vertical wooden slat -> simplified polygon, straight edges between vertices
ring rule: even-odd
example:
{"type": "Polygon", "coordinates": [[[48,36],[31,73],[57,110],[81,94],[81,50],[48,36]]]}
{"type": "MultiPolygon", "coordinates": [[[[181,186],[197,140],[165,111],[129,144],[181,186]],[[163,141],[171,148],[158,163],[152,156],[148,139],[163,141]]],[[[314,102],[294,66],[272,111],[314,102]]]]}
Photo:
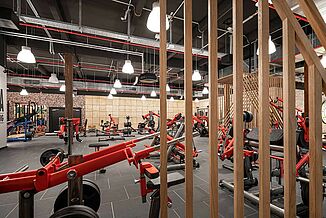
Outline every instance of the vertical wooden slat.
{"type": "Polygon", "coordinates": [[[293,145],[296,145],[296,128],[295,105],[295,41],[293,40],[295,37],[295,33],[291,25],[286,18],[283,22],[283,87],[284,109],[283,117],[284,121],[284,210],[285,212],[284,217],[291,218],[296,216],[296,147],[293,145]]]}
{"type": "Polygon", "coordinates": [[[234,120],[233,118],[234,126],[234,190],[234,217],[244,217],[244,179],[243,156],[243,0],[233,0],[233,63],[233,67],[234,103],[234,120]]]}
{"type": "Polygon", "coordinates": [[[184,81],[185,103],[185,143],[186,147],[185,152],[185,188],[185,217],[189,218],[193,218],[193,160],[192,153],[193,149],[192,144],[192,104],[193,100],[192,91],[192,38],[192,0],[184,0],[184,45],[185,49],[184,56],[184,67],[185,77],[184,81]]]}
{"type": "Polygon", "coordinates": [[[161,144],[160,153],[160,212],[160,217],[164,218],[168,217],[167,206],[167,157],[167,128],[166,124],[167,120],[166,86],[167,68],[167,58],[166,47],[167,43],[166,34],[166,0],[159,0],[160,8],[160,146],[161,144]]]}
{"type": "Polygon", "coordinates": [[[270,151],[269,144],[269,122],[265,122],[270,119],[269,112],[269,56],[268,52],[269,24],[269,10],[268,1],[259,1],[258,8],[258,39],[259,55],[258,59],[259,65],[258,69],[259,101],[258,119],[259,137],[259,196],[260,200],[259,205],[259,218],[270,218],[270,165],[269,155],[270,151]]]}
{"type": "Polygon", "coordinates": [[[309,90],[308,86],[309,84],[308,85],[309,78],[308,80],[309,75],[308,70],[308,66],[306,62],[304,62],[304,117],[308,117],[309,115],[309,97],[308,90],[309,90]]]}
{"type": "Polygon", "coordinates": [[[309,217],[322,217],[323,215],[322,209],[323,197],[323,190],[322,185],[323,181],[322,172],[322,154],[321,147],[322,143],[321,139],[322,135],[321,122],[321,112],[322,90],[322,81],[321,77],[319,73],[314,65],[309,65],[309,75],[308,79],[309,83],[309,152],[310,156],[309,161],[309,177],[310,181],[309,186],[309,217]]]}
{"type": "MultiPolygon", "coordinates": [[[[218,124],[218,101],[217,103],[218,95],[218,68],[217,49],[218,51],[217,42],[217,13],[218,13],[216,0],[208,0],[208,30],[209,70],[209,121],[209,160],[210,164],[209,168],[210,172],[209,182],[210,196],[210,218],[218,218],[218,180],[217,141],[217,136],[216,131],[218,124]]],[[[223,109],[225,111],[229,109],[229,107],[223,109]]]]}
{"type": "Polygon", "coordinates": [[[223,115],[225,118],[230,108],[230,85],[228,84],[224,84],[224,112],[223,110],[224,115],[223,115]]]}
{"type": "MultiPolygon", "coordinates": [[[[73,118],[73,61],[72,54],[70,53],[66,53],[64,54],[65,66],[64,72],[65,82],[65,117],[68,118],[73,118]]],[[[73,128],[71,128],[70,131],[70,135],[71,143],[73,140],[73,128]]]]}

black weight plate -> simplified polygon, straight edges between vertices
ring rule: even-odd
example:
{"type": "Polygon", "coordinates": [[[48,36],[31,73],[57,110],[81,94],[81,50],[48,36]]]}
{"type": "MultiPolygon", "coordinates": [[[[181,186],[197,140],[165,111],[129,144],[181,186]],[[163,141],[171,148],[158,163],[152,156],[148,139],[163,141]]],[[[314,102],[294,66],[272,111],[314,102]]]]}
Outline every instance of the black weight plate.
{"type": "MultiPolygon", "coordinates": [[[[89,180],[83,180],[83,195],[84,205],[89,207],[93,209],[93,210],[97,212],[100,206],[101,200],[100,194],[100,190],[96,184],[89,180]]],[[[54,212],[55,212],[59,210],[68,206],[68,186],[67,186],[63,188],[58,196],[55,201],[54,208],[54,212]]]]}
{"type": "Polygon", "coordinates": [[[98,214],[91,208],[84,205],[73,205],[71,206],[65,207],[55,212],[49,217],[52,218],[99,218],[98,214]]]}
{"type": "Polygon", "coordinates": [[[303,202],[303,204],[309,206],[309,183],[304,182],[300,182],[301,190],[301,198],[303,202]]]}
{"type": "Polygon", "coordinates": [[[59,148],[54,148],[56,149],[49,149],[43,152],[40,157],[40,162],[42,166],[44,166],[50,162],[50,160],[60,152],[61,152],[60,158],[60,162],[62,162],[64,158],[64,152],[63,150],[59,148]]]}

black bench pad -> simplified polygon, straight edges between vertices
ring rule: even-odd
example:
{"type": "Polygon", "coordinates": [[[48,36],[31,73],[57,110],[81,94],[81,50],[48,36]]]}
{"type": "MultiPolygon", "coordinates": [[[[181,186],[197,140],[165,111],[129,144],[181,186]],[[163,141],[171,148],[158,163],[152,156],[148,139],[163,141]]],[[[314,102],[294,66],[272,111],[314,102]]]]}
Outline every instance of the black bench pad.
{"type": "MultiPolygon", "coordinates": [[[[283,130],[281,129],[271,129],[270,136],[270,144],[283,146],[283,130]]],[[[258,128],[253,128],[246,136],[247,139],[249,140],[258,142],[259,140],[259,132],[258,128]]]]}
{"type": "MultiPolygon", "coordinates": [[[[167,174],[167,183],[168,187],[180,184],[185,182],[185,179],[183,175],[177,172],[173,172],[175,173],[171,173],[167,174]]],[[[158,177],[158,178],[150,180],[147,183],[147,188],[152,189],[159,189],[160,187],[160,177],[158,177]]]]}
{"type": "Polygon", "coordinates": [[[90,147],[95,147],[93,148],[98,147],[105,147],[110,145],[107,143],[93,143],[88,145],[90,147]]]}

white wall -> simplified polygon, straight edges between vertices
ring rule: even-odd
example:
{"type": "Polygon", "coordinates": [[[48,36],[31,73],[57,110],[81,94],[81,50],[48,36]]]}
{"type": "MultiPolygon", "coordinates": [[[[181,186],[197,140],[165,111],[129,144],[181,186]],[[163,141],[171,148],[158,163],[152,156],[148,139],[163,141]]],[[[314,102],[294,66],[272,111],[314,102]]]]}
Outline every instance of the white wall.
{"type": "Polygon", "coordinates": [[[0,67],[0,148],[5,147],[7,144],[7,76],[4,72],[4,69],[1,65],[0,67]]]}

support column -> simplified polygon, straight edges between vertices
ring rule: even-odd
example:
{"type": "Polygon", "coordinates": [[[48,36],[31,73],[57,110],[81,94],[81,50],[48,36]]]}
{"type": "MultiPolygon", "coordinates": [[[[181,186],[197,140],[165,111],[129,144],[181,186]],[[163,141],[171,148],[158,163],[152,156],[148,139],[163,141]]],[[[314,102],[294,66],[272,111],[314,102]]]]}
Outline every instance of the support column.
{"type": "Polygon", "coordinates": [[[288,21],[286,18],[283,22],[283,87],[284,109],[283,117],[284,123],[284,217],[287,218],[296,217],[296,147],[292,145],[296,145],[296,128],[295,105],[295,41],[293,40],[295,37],[295,33],[291,25],[288,21]]]}
{"type": "MultiPolygon", "coordinates": [[[[64,71],[65,83],[65,117],[69,119],[73,118],[73,57],[71,53],[66,53],[65,55],[64,53],[65,67],[64,71]]],[[[71,142],[73,138],[73,128],[70,128],[70,132],[71,142]]]]}
{"type": "Polygon", "coordinates": [[[192,123],[193,110],[192,105],[193,100],[192,85],[192,74],[193,70],[192,65],[193,65],[192,56],[192,0],[185,0],[184,3],[184,51],[184,67],[185,77],[184,81],[185,103],[185,165],[185,217],[189,218],[193,218],[193,158],[192,154],[193,150],[192,123]]]}
{"type": "Polygon", "coordinates": [[[4,35],[0,35],[0,149],[3,148],[7,147],[7,96],[7,75],[4,71],[6,66],[6,61],[7,47],[4,35]]]}

